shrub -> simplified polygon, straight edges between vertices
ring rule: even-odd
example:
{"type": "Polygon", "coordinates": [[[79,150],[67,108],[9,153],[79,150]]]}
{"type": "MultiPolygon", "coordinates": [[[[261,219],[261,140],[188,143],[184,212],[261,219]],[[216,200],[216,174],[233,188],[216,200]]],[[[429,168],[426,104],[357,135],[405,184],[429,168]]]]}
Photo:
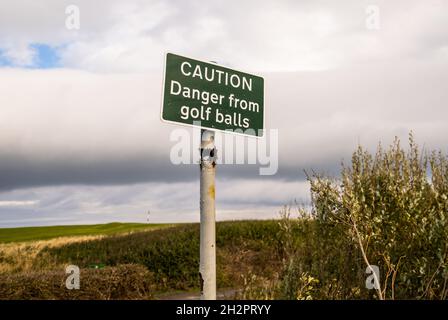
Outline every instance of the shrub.
{"type": "MultiPolygon", "coordinates": [[[[291,254],[289,259],[295,266],[285,270],[284,283],[292,277],[300,278],[301,273],[305,272],[319,280],[319,291],[315,294],[320,297],[335,298],[369,298],[373,296],[390,299],[413,299],[417,298],[432,299],[446,299],[448,291],[448,158],[440,152],[425,153],[421,154],[411,133],[408,152],[404,150],[397,138],[389,149],[385,151],[380,145],[374,156],[360,146],[353,154],[350,166],[343,166],[340,179],[333,179],[317,174],[308,177],[311,185],[312,207],[311,220],[315,222],[302,238],[306,239],[304,243],[296,245],[296,251],[291,254]],[[366,269],[368,264],[380,266],[380,289],[375,292],[365,289],[366,269]]],[[[297,291],[298,283],[284,292],[285,297],[293,299],[293,292],[297,291]]],[[[304,225],[302,220],[299,225],[304,225]]]]}
{"type": "Polygon", "coordinates": [[[9,274],[0,276],[0,299],[70,299],[148,299],[152,298],[152,294],[154,287],[153,275],[144,267],[135,265],[122,265],[115,267],[109,267],[102,269],[82,269],[80,275],[80,290],[68,290],[65,285],[65,281],[68,275],[63,271],[48,271],[38,272],[9,274]]]}

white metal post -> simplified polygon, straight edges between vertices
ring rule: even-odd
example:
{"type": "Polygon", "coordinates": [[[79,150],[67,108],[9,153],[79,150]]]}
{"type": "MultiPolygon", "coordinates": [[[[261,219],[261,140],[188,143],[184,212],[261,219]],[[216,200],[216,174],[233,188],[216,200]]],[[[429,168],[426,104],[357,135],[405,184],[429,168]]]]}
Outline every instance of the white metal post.
{"type": "Polygon", "coordinates": [[[216,258],[215,235],[215,183],[216,161],[216,152],[214,140],[214,131],[201,129],[200,166],[200,265],[199,269],[201,285],[201,300],[216,300],[216,258]]]}

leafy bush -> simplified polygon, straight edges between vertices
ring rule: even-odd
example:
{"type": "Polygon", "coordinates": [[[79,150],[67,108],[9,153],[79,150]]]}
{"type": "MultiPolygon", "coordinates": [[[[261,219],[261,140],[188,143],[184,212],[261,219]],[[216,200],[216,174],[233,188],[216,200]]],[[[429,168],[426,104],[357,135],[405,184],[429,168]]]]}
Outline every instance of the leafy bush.
{"type": "Polygon", "coordinates": [[[448,294],[448,158],[441,153],[421,153],[410,134],[409,151],[404,151],[398,138],[386,152],[380,145],[374,156],[360,146],[353,154],[350,167],[343,166],[340,179],[331,179],[316,173],[308,177],[311,185],[312,209],[311,216],[303,210],[300,219],[292,222],[304,235],[300,237],[305,242],[293,244],[288,263],[293,265],[285,269],[282,286],[284,298],[294,298],[301,284],[298,280],[304,272],[319,280],[319,289],[314,292],[315,298],[369,298],[376,297],[390,299],[446,299],[448,294]],[[366,265],[378,265],[380,269],[380,290],[374,291],[365,289],[366,265]]]}

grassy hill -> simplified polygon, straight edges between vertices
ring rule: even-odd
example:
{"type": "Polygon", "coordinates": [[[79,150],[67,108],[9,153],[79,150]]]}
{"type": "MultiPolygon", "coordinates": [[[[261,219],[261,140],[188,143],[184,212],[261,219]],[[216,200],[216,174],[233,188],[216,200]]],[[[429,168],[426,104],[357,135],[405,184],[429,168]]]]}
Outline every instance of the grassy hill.
{"type": "Polygon", "coordinates": [[[155,229],[171,226],[173,226],[168,224],[154,224],[132,223],[110,223],[106,224],[86,225],[49,226],[37,227],[2,228],[0,228],[0,243],[5,243],[31,241],[52,239],[62,237],[101,235],[111,235],[135,231],[155,229]]]}
{"type": "MultiPolygon", "coordinates": [[[[178,292],[199,291],[199,224],[162,225],[108,224],[106,225],[4,229],[0,231],[3,242],[10,241],[0,245],[0,299],[152,299],[178,292]],[[81,290],[66,290],[65,285],[65,266],[70,264],[77,265],[81,270],[81,290]],[[34,241],[28,241],[62,236],[72,235],[73,237],[34,241]],[[12,242],[21,239],[29,242],[12,242]],[[98,270],[91,266],[101,266],[98,270]],[[125,233],[130,230],[139,232],[125,233]]],[[[217,223],[217,288],[243,289],[253,282],[272,278],[279,271],[282,261],[282,241],[279,237],[280,231],[278,221],[241,221],[217,223]]]]}

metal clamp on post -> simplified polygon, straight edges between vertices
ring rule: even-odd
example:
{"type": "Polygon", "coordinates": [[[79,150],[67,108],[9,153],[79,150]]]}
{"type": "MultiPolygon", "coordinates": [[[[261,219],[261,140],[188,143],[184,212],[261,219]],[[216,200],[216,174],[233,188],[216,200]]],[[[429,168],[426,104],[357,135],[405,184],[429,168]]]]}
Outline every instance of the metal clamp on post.
{"type": "Polygon", "coordinates": [[[213,167],[213,169],[216,165],[217,156],[217,152],[216,148],[214,144],[214,132],[209,130],[203,130],[205,129],[201,130],[201,146],[199,150],[200,150],[200,165],[205,167],[213,167]]]}

